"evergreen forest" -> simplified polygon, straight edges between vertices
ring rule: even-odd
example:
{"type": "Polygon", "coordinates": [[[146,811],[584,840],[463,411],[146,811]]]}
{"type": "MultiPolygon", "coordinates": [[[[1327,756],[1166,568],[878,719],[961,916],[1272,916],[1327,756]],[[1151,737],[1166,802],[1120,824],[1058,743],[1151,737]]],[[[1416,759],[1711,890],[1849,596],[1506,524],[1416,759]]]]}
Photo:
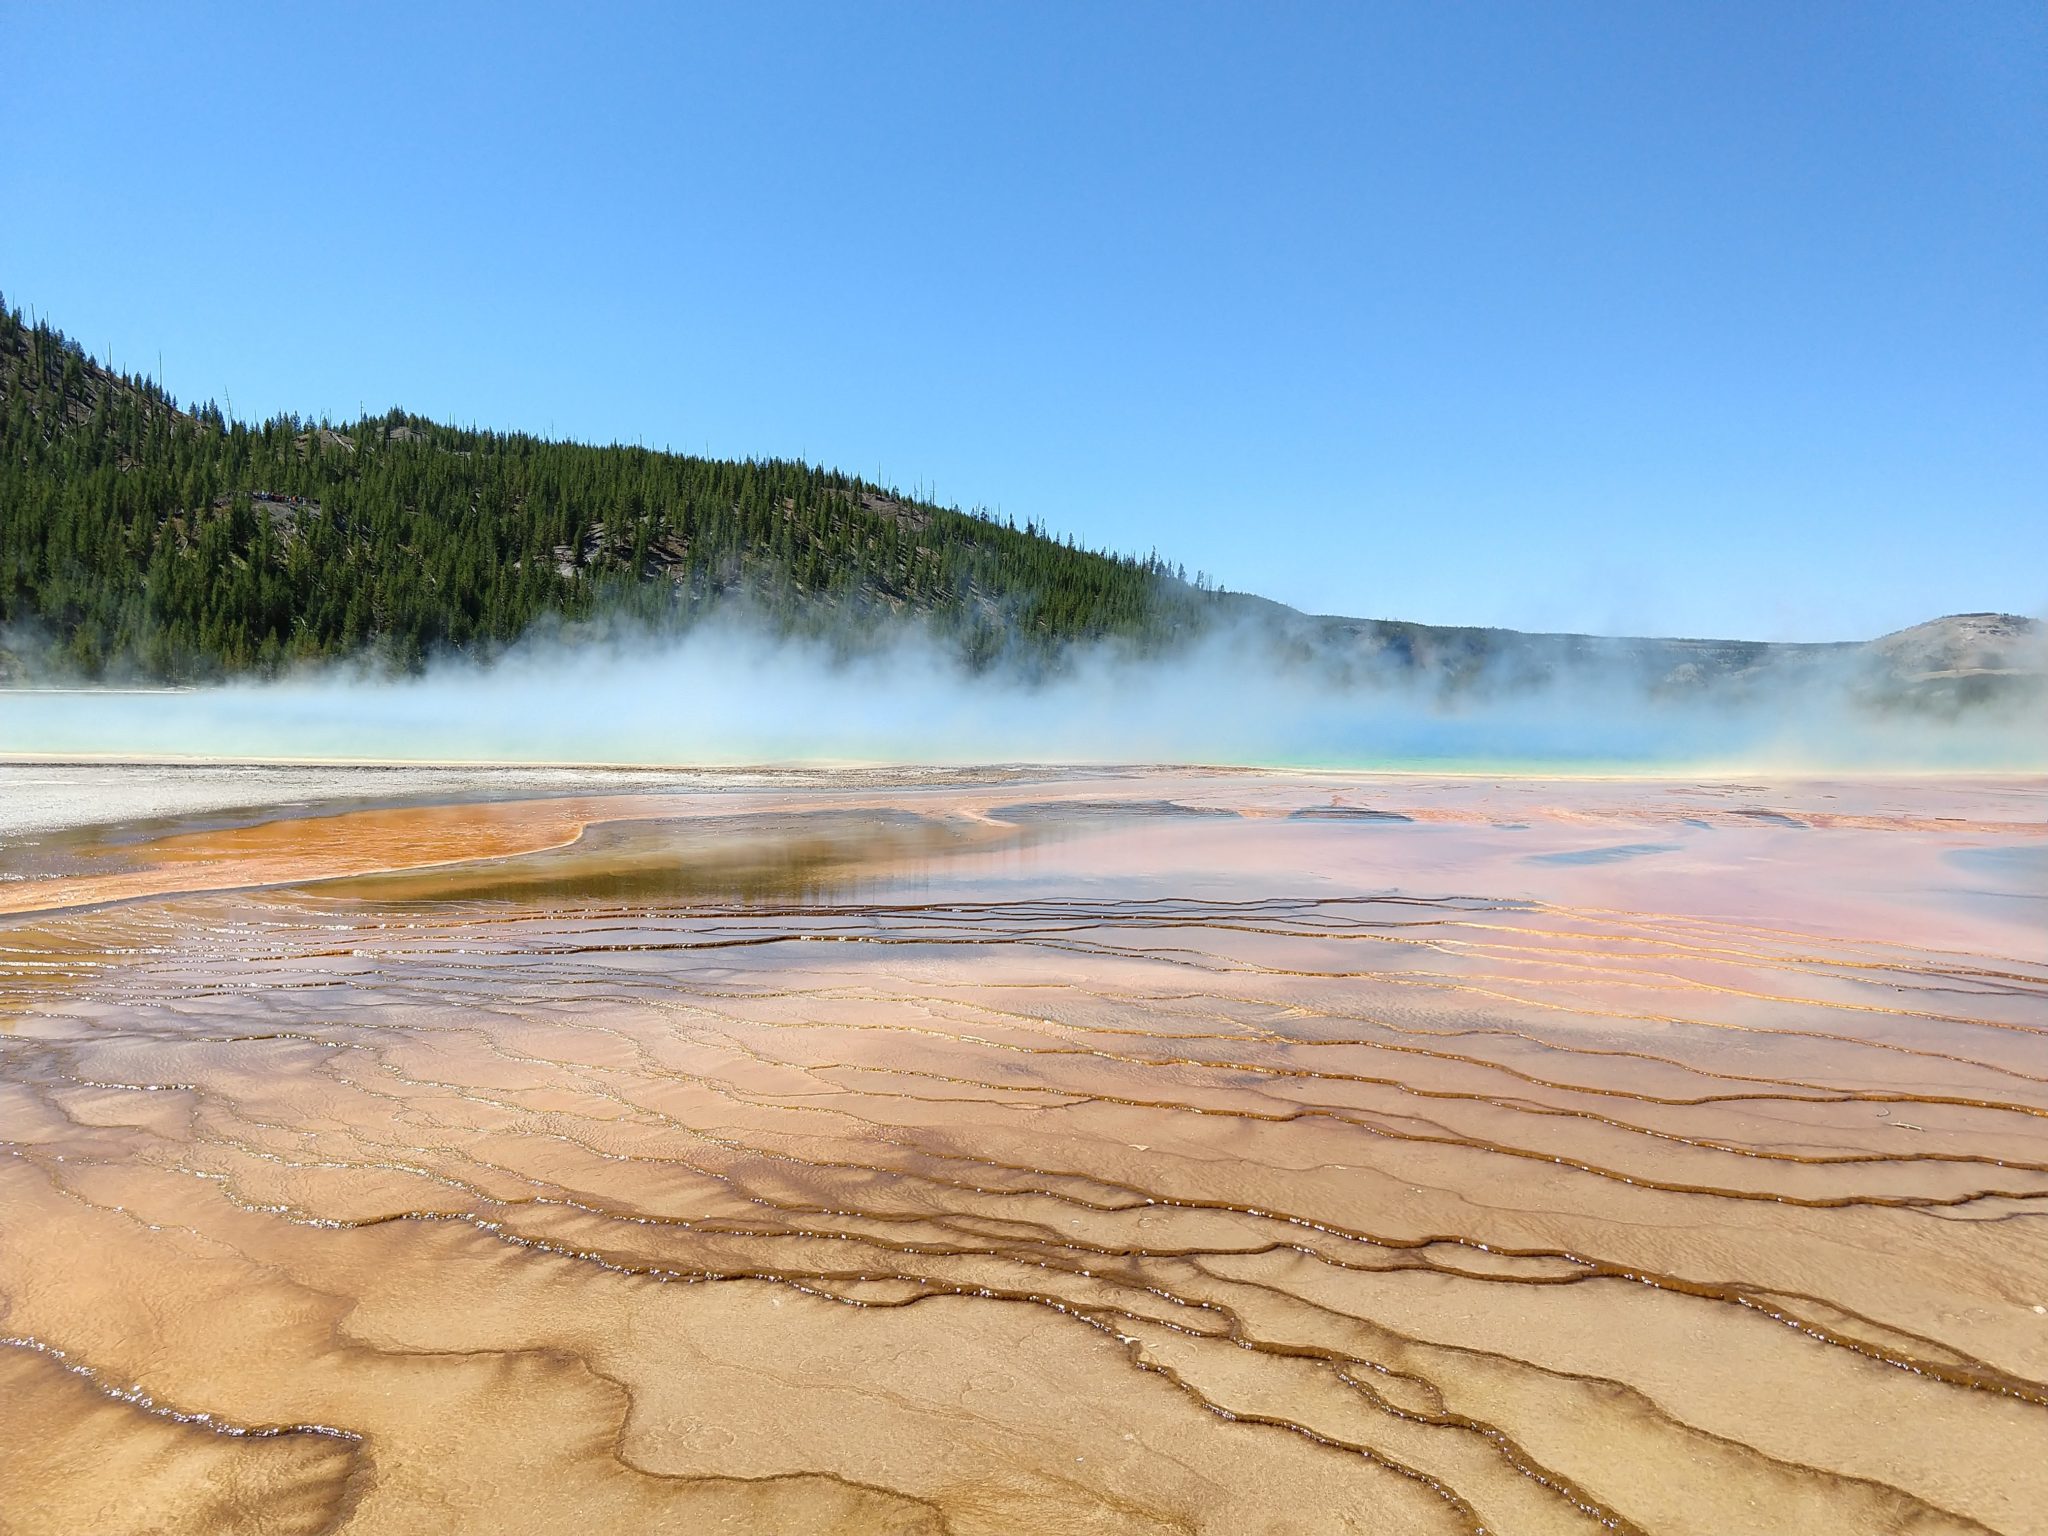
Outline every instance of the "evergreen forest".
{"type": "Polygon", "coordinates": [[[1151,650],[1200,625],[1212,595],[1159,562],[1093,550],[971,512],[929,504],[834,471],[784,459],[726,460],[446,426],[397,410],[345,424],[280,416],[252,425],[209,405],[184,408],[150,380],[102,366],[61,332],[0,302],[0,668],[92,680],[194,681],[343,656],[410,671],[447,652],[487,657],[541,626],[576,632],[623,624],[661,633],[683,629],[722,605],[740,603],[772,628],[858,646],[915,616],[978,668],[1005,659],[1041,666],[1073,641],[1115,637],[1151,650]]]}

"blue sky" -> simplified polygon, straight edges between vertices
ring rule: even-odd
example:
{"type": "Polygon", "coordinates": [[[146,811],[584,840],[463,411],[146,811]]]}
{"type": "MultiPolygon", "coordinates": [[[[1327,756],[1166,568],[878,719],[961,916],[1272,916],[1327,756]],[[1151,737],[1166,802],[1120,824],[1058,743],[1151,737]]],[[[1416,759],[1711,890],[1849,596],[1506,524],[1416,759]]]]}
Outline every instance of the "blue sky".
{"type": "Polygon", "coordinates": [[[404,407],[448,419],[731,455],[796,455],[1211,571],[1225,583],[1321,611],[1608,631],[1842,639],[1961,609],[2048,610],[2048,10],[1983,0],[1968,4],[726,6],[722,8],[8,6],[0,129],[0,289],[119,362],[246,416],[404,407]]]}

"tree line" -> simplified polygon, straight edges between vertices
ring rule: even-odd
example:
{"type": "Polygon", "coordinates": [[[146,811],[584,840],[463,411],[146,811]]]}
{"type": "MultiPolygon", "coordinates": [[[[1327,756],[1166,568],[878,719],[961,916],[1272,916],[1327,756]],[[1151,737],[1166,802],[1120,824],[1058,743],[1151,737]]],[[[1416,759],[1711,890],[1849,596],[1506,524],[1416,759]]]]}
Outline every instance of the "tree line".
{"type": "Polygon", "coordinates": [[[1191,587],[1160,559],[1091,550],[981,515],[926,503],[838,472],[787,459],[725,460],[451,427],[397,410],[343,424],[280,415],[258,424],[233,420],[212,404],[186,409],[151,380],[101,366],[61,332],[0,302],[0,633],[9,647],[81,677],[190,681],[345,656],[413,670],[444,651],[486,657],[541,625],[631,624],[659,631],[686,627],[720,605],[741,601],[775,628],[862,643],[905,615],[919,616],[977,666],[1005,656],[1047,659],[1072,641],[1119,636],[1141,649],[1160,646],[1201,623],[1208,582],[1191,587]]]}

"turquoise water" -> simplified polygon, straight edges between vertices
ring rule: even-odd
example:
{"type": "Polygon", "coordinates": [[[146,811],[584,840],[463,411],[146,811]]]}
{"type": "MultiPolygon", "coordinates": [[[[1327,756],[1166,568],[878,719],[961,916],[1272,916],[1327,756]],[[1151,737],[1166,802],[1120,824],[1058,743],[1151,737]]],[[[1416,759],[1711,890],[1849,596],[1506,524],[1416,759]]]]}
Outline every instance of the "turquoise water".
{"type": "Polygon", "coordinates": [[[1724,771],[2048,769],[2048,722],[1987,713],[1962,721],[1869,715],[1820,699],[1780,707],[1675,705],[1622,695],[1522,698],[1456,706],[1397,693],[1333,693],[1224,675],[1130,673],[1028,688],[963,678],[934,669],[904,673],[798,667],[666,668],[640,662],[621,666],[465,672],[392,683],[336,678],[191,690],[0,691],[0,753],[21,756],[425,763],[607,764],[652,766],[773,764],[1204,763],[1313,769],[1495,774],[1668,774],[1724,771]]]}

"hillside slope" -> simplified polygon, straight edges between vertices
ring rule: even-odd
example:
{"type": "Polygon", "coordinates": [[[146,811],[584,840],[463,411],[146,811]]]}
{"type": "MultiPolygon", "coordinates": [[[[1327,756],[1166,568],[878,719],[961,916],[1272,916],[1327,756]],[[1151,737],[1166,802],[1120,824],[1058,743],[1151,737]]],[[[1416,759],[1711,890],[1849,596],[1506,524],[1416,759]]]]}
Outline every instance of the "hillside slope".
{"type": "Polygon", "coordinates": [[[1042,671],[1074,641],[1112,639],[1153,654],[1206,635],[1222,636],[1259,666],[1308,671],[1337,689],[1417,681],[1443,693],[1521,690],[1549,683],[1627,684],[1659,695],[1733,694],[1821,682],[1878,703],[1954,708],[2048,694],[2048,638],[2034,620],[2008,615],[1955,615],[1865,643],[1804,644],[1543,634],[1306,614],[1263,598],[1191,587],[1163,562],[1092,551],[793,460],[730,461],[452,428],[398,411],[344,425],[282,417],[254,426],[177,404],[149,381],[104,369],[59,332],[0,304],[0,683],[37,679],[189,681],[346,656],[411,670],[439,652],[485,657],[538,628],[614,625],[673,632],[736,603],[774,631],[827,636],[844,648],[876,642],[913,617],[977,668],[1001,659],[1042,671]]]}
{"type": "Polygon", "coordinates": [[[916,613],[975,662],[1104,635],[1158,643],[1194,620],[1200,598],[1156,563],[1090,551],[796,461],[725,461],[450,428],[399,412],[342,425],[278,418],[255,427],[179,406],[146,380],[107,371],[49,326],[30,326],[0,303],[0,619],[16,645],[86,677],[194,678],[367,652],[406,668],[443,649],[485,655],[543,623],[622,619],[659,629],[686,626],[714,606],[742,600],[775,627],[857,636],[894,616],[916,613]]]}

